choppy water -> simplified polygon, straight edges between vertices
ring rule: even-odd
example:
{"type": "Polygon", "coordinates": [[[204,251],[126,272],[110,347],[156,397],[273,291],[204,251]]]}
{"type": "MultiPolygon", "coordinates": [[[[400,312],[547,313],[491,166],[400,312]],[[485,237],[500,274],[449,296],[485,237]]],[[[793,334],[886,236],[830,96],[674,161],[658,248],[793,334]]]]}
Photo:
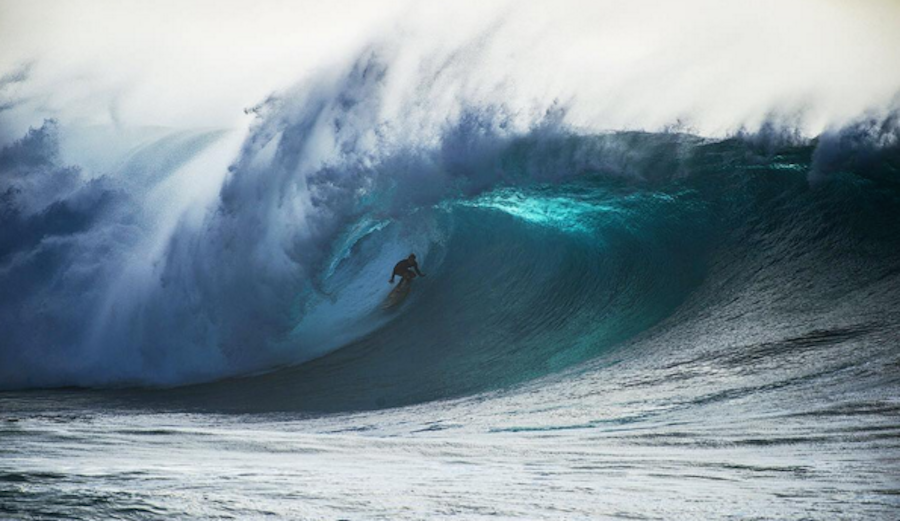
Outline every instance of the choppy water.
{"type": "Polygon", "coordinates": [[[691,344],[664,344],[639,356],[627,352],[602,358],[584,368],[497,393],[393,409],[310,417],[297,413],[248,414],[172,413],[160,401],[139,410],[140,400],[124,402],[118,393],[62,391],[3,396],[2,455],[0,462],[0,506],[4,517],[88,519],[209,518],[396,519],[698,519],[892,519],[900,507],[897,459],[900,454],[900,406],[897,402],[897,351],[875,345],[892,340],[870,332],[846,330],[818,333],[774,343],[726,347],[699,360],[680,349],[691,344]]]}

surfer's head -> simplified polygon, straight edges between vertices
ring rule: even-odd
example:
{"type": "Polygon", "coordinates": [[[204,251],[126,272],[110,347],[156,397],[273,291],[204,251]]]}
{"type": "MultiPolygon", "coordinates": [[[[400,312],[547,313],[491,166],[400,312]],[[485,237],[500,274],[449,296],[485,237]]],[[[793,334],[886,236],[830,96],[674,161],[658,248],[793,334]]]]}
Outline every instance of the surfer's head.
{"type": "Polygon", "coordinates": [[[413,253],[411,253],[408,258],[410,260],[414,260],[416,259],[416,255],[413,253]]]}

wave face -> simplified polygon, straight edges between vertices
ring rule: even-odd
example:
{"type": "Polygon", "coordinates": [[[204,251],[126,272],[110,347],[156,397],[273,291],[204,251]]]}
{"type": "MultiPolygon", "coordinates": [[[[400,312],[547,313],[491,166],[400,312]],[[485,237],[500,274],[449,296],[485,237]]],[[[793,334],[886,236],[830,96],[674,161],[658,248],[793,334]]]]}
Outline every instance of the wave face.
{"type": "Polygon", "coordinates": [[[744,310],[715,325],[741,336],[759,310],[784,310],[781,326],[788,328],[792,309],[833,313],[842,298],[858,295],[877,326],[896,308],[900,253],[900,152],[896,116],[866,120],[808,141],[770,129],[719,141],[678,133],[584,133],[565,127],[559,106],[524,121],[503,106],[467,104],[450,120],[382,121],[388,66],[370,53],[341,78],[314,84],[256,107],[257,122],[211,198],[187,201],[175,215],[163,202],[184,187],[184,167],[223,138],[212,133],[141,137],[106,176],[92,176],[60,159],[60,129],[50,121],[0,154],[3,226],[0,232],[0,329],[7,332],[0,348],[0,385],[5,389],[65,386],[112,387],[171,387],[282,369],[270,374],[184,390],[192,398],[239,396],[249,403],[265,395],[267,407],[333,409],[393,406],[495,389],[558,372],[679,322],[717,313],[718,306],[744,310]],[[428,277],[415,282],[411,296],[397,310],[382,310],[392,264],[414,251],[428,277]]]}

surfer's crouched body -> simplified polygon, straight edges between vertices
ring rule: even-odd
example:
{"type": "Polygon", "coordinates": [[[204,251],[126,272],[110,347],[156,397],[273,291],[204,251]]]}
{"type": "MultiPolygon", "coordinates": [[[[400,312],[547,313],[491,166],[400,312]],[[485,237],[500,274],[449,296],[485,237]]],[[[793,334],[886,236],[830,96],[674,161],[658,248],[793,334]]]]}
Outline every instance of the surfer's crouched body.
{"type": "Polygon", "coordinates": [[[408,258],[400,261],[395,266],[393,270],[392,276],[389,282],[392,284],[394,283],[394,278],[398,276],[403,280],[408,282],[417,276],[425,276],[419,269],[415,254],[410,254],[408,258]]]}

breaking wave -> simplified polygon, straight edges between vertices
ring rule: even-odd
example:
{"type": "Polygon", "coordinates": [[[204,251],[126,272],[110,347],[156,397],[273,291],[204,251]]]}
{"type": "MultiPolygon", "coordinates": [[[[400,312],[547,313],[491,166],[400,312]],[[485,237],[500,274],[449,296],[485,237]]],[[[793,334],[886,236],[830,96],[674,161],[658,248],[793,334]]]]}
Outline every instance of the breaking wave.
{"type": "MultiPolygon", "coordinates": [[[[565,106],[515,111],[503,104],[462,101],[443,111],[428,110],[428,99],[441,89],[438,74],[428,88],[397,110],[388,61],[369,51],[343,76],[319,79],[254,107],[256,121],[227,170],[205,182],[206,193],[184,195],[185,186],[201,183],[188,167],[229,139],[218,131],[133,138],[103,176],[61,160],[60,145],[66,131],[51,120],[0,152],[0,331],[0,389],[55,387],[169,387],[272,372],[204,387],[201,393],[282,389],[283,396],[321,408],[397,405],[499,388],[561,371],[679,321],[696,320],[720,309],[836,309],[838,300],[864,294],[873,314],[896,310],[900,267],[900,146],[896,113],[869,117],[811,140],[765,126],[760,132],[713,140],[682,133],[584,132],[565,125],[565,106]],[[426,274],[399,309],[382,310],[393,263],[415,251],[426,274]]],[[[753,327],[737,315],[718,327],[753,327]]]]}

